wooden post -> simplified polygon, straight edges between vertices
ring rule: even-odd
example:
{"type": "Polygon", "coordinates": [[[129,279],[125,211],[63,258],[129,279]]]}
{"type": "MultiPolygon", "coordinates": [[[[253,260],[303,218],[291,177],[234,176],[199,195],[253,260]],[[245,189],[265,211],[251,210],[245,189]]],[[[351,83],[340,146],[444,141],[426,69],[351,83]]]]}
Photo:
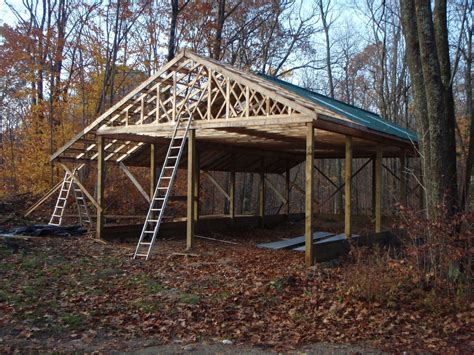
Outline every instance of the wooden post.
{"type": "Polygon", "coordinates": [[[236,180],[235,171],[231,171],[230,176],[230,191],[229,212],[232,222],[234,222],[235,218],[235,199],[236,191],[235,186],[236,180]]]}
{"type": "Polygon", "coordinates": [[[370,160],[372,160],[372,217],[375,217],[376,203],[376,157],[374,157],[370,160]]]}
{"type": "Polygon", "coordinates": [[[199,212],[200,206],[199,202],[200,190],[200,157],[196,147],[195,148],[195,154],[194,175],[193,181],[194,183],[194,219],[195,225],[197,224],[199,217],[199,212]]]}
{"type": "Polygon", "coordinates": [[[102,239],[105,219],[104,218],[104,213],[103,209],[104,205],[104,183],[105,179],[104,142],[104,137],[99,135],[97,138],[97,147],[98,151],[97,164],[97,202],[102,209],[97,208],[96,231],[96,239],[102,239]]]}
{"type": "Polygon", "coordinates": [[[288,168],[286,169],[285,178],[285,196],[286,202],[285,209],[285,213],[287,216],[288,217],[290,213],[290,169],[288,168]]]}
{"type": "Polygon", "coordinates": [[[306,148],[305,175],[305,262],[306,266],[310,266],[314,264],[313,241],[313,215],[314,205],[313,201],[314,189],[313,185],[314,173],[313,165],[314,163],[314,128],[313,123],[307,123],[306,148]]]}
{"type": "Polygon", "coordinates": [[[194,216],[195,208],[195,192],[194,194],[195,184],[194,179],[196,175],[194,171],[196,167],[195,156],[195,130],[191,129],[188,134],[188,138],[187,147],[188,152],[187,163],[188,163],[187,170],[187,232],[187,250],[192,249],[194,242],[194,234],[195,220],[194,216]]]}
{"type": "Polygon", "coordinates": [[[377,233],[381,232],[381,219],[382,197],[382,158],[383,156],[382,147],[379,143],[376,148],[375,171],[375,232],[377,233]]]}
{"type": "Polygon", "coordinates": [[[401,152],[400,159],[400,202],[403,206],[407,207],[407,185],[406,164],[407,162],[406,157],[406,153],[403,149],[401,152]]]}
{"type": "Polygon", "coordinates": [[[259,201],[259,210],[260,224],[262,228],[264,226],[265,206],[265,174],[263,171],[259,173],[260,178],[260,182],[259,201]]]}
{"type": "Polygon", "coordinates": [[[156,182],[157,184],[156,177],[156,162],[155,157],[156,151],[156,147],[155,143],[151,143],[153,144],[150,144],[150,195],[149,193],[150,199],[153,198],[156,187],[156,182]]]}
{"type": "Polygon", "coordinates": [[[345,236],[348,240],[351,236],[351,194],[352,188],[351,190],[352,170],[352,136],[346,136],[345,147],[345,189],[344,187],[345,193],[345,209],[344,207],[345,215],[345,236]]]}

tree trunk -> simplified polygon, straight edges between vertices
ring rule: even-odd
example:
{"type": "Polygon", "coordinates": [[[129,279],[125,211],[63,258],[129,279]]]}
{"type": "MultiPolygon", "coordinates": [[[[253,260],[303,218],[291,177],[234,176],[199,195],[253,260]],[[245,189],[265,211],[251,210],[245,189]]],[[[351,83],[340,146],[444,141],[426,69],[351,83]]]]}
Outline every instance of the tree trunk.
{"type": "Polygon", "coordinates": [[[435,207],[444,203],[451,214],[456,210],[457,202],[457,180],[454,126],[454,105],[450,105],[449,94],[452,101],[452,89],[450,85],[446,86],[443,82],[443,78],[447,75],[445,52],[447,37],[445,22],[446,12],[441,11],[444,5],[442,0],[437,6],[442,8],[437,10],[434,22],[430,2],[419,0],[400,0],[402,25],[407,47],[407,61],[409,67],[415,104],[415,115],[417,123],[423,160],[423,173],[425,180],[425,187],[427,194],[427,212],[429,217],[436,217],[435,207]]]}
{"type": "Polygon", "coordinates": [[[168,46],[168,50],[167,59],[168,61],[172,60],[175,56],[176,48],[176,35],[177,19],[179,12],[179,0],[171,0],[171,15],[170,26],[168,46]]]}
{"type": "Polygon", "coordinates": [[[473,97],[472,74],[472,51],[473,27],[468,28],[467,45],[465,59],[466,65],[465,63],[464,84],[466,99],[466,115],[470,123],[469,142],[466,164],[462,195],[461,196],[461,207],[468,211],[469,207],[469,193],[473,167],[474,163],[474,108],[473,97]]]}
{"type": "Polygon", "coordinates": [[[225,18],[225,10],[226,0],[219,0],[218,11],[217,21],[216,26],[216,34],[215,39],[212,56],[214,59],[219,60],[221,56],[222,46],[222,35],[225,18]]]}

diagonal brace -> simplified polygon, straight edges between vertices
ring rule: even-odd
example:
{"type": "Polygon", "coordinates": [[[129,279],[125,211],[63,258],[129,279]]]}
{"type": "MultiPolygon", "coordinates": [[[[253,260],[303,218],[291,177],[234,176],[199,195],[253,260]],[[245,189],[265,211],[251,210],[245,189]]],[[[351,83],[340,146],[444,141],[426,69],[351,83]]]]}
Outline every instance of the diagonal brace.
{"type": "Polygon", "coordinates": [[[128,168],[123,162],[119,162],[119,164],[118,164],[120,168],[129,179],[136,188],[148,203],[150,203],[150,198],[141,185],[128,168]]]}
{"type": "Polygon", "coordinates": [[[271,181],[265,175],[265,180],[270,188],[274,191],[277,196],[284,204],[287,203],[287,199],[282,195],[271,181]]]}
{"type": "Polygon", "coordinates": [[[99,211],[102,211],[103,209],[93,197],[82,184],[79,179],[75,176],[69,168],[62,163],[60,163],[60,164],[66,172],[72,176],[72,178],[77,186],[81,189],[86,196],[93,204],[99,211]]]}
{"type": "Polygon", "coordinates": [[[224,196],[228,201],[230,201],[230,197],[229,195],[222,186],[218,183],[216,179],[206,171],[202,170],[201,169],[201,173],[209,179],[217,188],[224,196]]]}

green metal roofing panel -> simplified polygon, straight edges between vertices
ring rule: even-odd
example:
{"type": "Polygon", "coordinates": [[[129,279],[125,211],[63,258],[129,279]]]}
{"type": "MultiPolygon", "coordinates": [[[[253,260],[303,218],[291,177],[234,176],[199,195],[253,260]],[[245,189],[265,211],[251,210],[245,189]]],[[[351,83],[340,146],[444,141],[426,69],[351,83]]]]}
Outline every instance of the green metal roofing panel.
{"type": "Polygon", "coordinates": [[[369,129],[394,136],[411,142],[418,142],[417,136],[414,131],[404,128],[397,124],[384,119],[379,115],[375,113],[356,107],[320,94],[290,83],[274,77],[265,74],[259,73],[259,76],[278,85],[283,88],[332,111],[339,113],[355,123],[362,125],[369,129]]]}

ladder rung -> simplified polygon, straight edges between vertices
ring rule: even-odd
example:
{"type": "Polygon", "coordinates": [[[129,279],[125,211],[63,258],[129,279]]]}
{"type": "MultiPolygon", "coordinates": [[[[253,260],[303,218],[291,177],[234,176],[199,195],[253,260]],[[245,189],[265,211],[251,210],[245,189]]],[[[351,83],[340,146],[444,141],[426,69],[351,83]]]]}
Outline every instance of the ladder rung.
{"type": "Polygon", "coordinates": [[[151,242],[141,242],[140,245],[151,245],[151,242]]]}
{"type": "Polygon", "coordinates": [[[152,211],[161,211],[161,209],[149,209],[152,211]]]}
{"type": "Polygon", "coordinates": [[[161,179],[171,179],[171,177],[161,177],[161,179]]]}
{"type": "Polygon", "coordinates": [[[171,159],[175,159],[179,157],[177,156],[170,156],[167,158],[171,159]]]}
{"type": "Polygon", "coordinates": [[[148,257],[148,255],[146,254],[137,254],[134,256],[144,257],[148,257]]]}
{"type": "Polygon", "coordinates": [[[149,233],[153,234],[155,232],[153,231],[144,231],[144,233],[151,234],[149,233]]]}
{"type": "Polygon", "coordinates": [[[66,200],[66,198],[60,197],[59,196],[58,200],[66,200]]]}
{"type": "Polygon", "coordinates": [[[157,220],[148,220],[148,222],[150,222],[155,223],[159,221],[157,220]]]}
{"type": "Polygon", "coordinates": [[[174,166],[166,166],[162,169],[174,169],[174,166]]]}

